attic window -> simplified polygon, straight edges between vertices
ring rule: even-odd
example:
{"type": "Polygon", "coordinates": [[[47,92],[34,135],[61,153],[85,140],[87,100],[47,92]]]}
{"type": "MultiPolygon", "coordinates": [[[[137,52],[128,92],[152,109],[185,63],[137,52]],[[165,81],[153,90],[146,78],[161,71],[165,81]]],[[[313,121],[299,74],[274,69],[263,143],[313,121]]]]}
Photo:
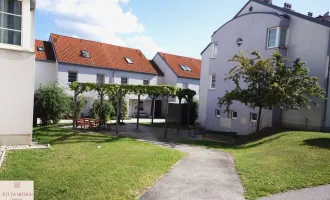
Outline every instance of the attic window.
{"type": "Polygon", "coordinates": [[[37,47],[37,50],[40,52],[44,52],[45,51],[43,47],[37,47]]]}
{"type": "Polygon", "coordinates": [[[126,62],[129,64],[133,64],[133,62],[129,57],[125,57],[126,62]]]}
{"type": "Polygon", "coordinates": [[[88,51],[84,50],[81,51],[81,56],[86,58],[90,58],[90,55],[88,51]]]}
{"type": "Polygon", "coordinates": [[[185,65],[181,65],[179,66],[183,69],[181,70],[192,72],[192,71],[189,66],[185,65]]]}

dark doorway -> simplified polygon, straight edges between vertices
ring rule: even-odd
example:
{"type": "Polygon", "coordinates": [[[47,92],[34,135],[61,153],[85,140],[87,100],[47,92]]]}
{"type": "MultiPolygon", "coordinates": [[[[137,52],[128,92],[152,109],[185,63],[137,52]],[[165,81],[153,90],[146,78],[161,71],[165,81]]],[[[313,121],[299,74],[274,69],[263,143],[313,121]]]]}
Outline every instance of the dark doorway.
{"type": "Polygon", "coordinates": [[[155,110],[154,114],[155,118],[160,118],[161,117],[161,113],[162,101],[160,100],[155,100],[155,110]]]}

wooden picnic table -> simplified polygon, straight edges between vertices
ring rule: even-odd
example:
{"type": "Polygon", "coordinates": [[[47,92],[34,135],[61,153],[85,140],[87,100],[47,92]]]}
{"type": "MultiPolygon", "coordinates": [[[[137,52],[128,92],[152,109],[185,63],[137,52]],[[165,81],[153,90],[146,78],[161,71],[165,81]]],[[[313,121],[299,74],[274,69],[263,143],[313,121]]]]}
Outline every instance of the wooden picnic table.
{"type": "Polygon", "coordinates": [[[101,129],[101,126],[105,126],[104,127],[111,130],[111,123],[107,124],[105,120],[89,118],[81,118],[76,120],[76,128],[80,126],[80,127],[86,129],[84,128],[89,127],[91,129],[101,129]]]}

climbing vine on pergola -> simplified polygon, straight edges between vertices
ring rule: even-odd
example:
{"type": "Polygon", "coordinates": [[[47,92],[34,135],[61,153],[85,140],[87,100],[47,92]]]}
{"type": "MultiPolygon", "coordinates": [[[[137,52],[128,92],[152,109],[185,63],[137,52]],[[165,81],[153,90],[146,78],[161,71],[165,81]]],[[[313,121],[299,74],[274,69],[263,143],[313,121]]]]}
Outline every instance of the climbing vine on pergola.
{"type": "MultiPolygon", "coordinates": [[[[134,94],[138,95],[138,101],[140,101],[140,95],[147,95],[151,98],[152,102],[152,122],[154,115],[154,102],[158,97],[162,97],[166,102],[165,121],[165,125],[164,138],[168,137],[167,136],[167,129],[168,121],[167,117],[168,113],[168,103],[170,97],[175,97],[179,95],[180,103],[183,97],[189,102],[188,100],[192,99],[196,92],[192,90],[188,89],[182,89],[174,86],[164,85],[130,85],[108,84],[84,83],[74,82],[70,84],[70,88],[74,93],[74,114],[76,114],[77,110],[77,99],[79,95],[85,92],[92,91],[96,91],[101,99],[101,103],[102,105],[105,96],[108,96],[109,98],[116,97],[117,105],[116,133],[118,134],[118,130],[120,110],[122,102],[120,102],[122,97],[128,94],[134,94]]],[[[75,128],[76,115],[73,116],[73,128],[75,128]]],[[[139,113],[137,116],[137,128],[139,128],[139,113]]]]}

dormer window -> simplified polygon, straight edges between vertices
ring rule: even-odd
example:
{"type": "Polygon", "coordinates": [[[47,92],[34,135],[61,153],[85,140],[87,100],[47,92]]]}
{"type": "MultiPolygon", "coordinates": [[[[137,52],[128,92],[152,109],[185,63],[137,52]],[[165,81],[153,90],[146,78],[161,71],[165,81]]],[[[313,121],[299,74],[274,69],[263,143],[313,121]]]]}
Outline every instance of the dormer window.
{"type": "Polygon", "coordinates": [[[126,62],[129,64],[133,64],[133,62],[129,57],[125,57],[126,62]]]}
{"type": "Polygon", "coordinates": [[[2,43],[14,45],[21,45],[21,41],[22,19],[22,1],[20,0],[0,0],[0,43],[2,43]]]}
{"type": "Polygon", "coordinates": [[[180,65],[180,66],[182,70],[191,72],[192,71],[190,67],[186,65],[180,65]]]}
{"type": "Polygon", "coordinates": [[[40,52],[44,52],[45,51],[43,47],[37,47],[37,50],[40,52]]]}
{"type": "Polygon", "coordinates": [[[81,56],[85,58],[90,58],[90,55],[88,51],[84,50],[81,51],[81,56]]]}

